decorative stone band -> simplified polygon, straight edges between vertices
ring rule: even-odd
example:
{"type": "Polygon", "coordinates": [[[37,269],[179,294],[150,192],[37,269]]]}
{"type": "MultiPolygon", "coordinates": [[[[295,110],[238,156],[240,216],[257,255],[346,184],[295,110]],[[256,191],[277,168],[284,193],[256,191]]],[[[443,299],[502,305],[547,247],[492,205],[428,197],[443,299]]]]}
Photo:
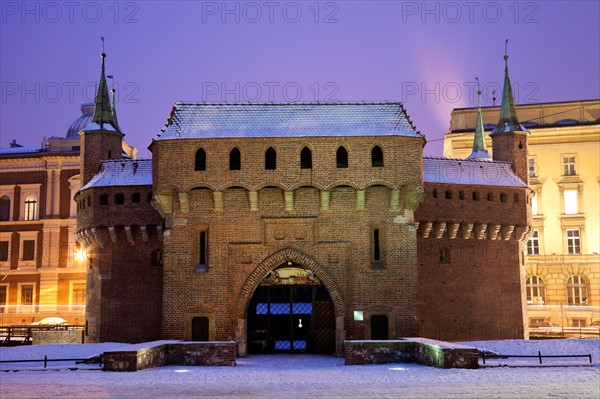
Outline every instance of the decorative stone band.
{"type": "Polygon", "coordinates": [[[106,245],[109,239],[112,244],[117,243],[118,239],[118,231],[122,229],[122,234],[124,234],[129,241],[134,241],[135,234],[134,232],[138,229],[144,243],[149,242],[149,230],[155,228],[159,241],[163,241],[163,230],[162,226],[152,226],[148,225],[138,226],[121,226],[95,227],[86,229],[82,229],[76,232],[77,242],[87,247],[96,245],[103,249],[106,245]]]}
{"type": "Polygon", "coordinates": [[[482,240],[486,239],[493,240],[509,240],[513,238],[519,241],[527,241],[532,231],[531,226],[522,226],[493,224],[460,222],[448,221],[433,222],[425,221],[419,221],[414,223],[416,229],[419,237],[427,239],[431,237],[438,239],[445,237],[452,239],[460,238],[465,239],[473,239],[482,240]]]}

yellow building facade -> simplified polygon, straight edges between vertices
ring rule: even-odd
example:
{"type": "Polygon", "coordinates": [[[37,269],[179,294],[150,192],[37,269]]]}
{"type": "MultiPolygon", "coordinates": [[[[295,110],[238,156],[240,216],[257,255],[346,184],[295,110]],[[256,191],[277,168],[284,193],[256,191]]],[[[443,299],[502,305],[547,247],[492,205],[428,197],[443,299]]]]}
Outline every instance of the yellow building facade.
{"type": "MultiPolygon", "coordinates": [[[[587,100],[520,105],[515,107],[521,124],[529,130],[529,185],[536,193],[532,201],[533,229],[528,242],[525,267],[529,326],[600,327],[600,104],[600,100],[587,100]]],[[[465,158],[471,153],[477,108],[464,108],[452,110],[450,130],[444,137],[444,157],[465,158]]],[[[499,115],[499,107],[482,107],[482,115],[486,133],[494,127],[499,115]]],[[[487,145],[491,153],[491,139],[486,137],[487,145]]]]}

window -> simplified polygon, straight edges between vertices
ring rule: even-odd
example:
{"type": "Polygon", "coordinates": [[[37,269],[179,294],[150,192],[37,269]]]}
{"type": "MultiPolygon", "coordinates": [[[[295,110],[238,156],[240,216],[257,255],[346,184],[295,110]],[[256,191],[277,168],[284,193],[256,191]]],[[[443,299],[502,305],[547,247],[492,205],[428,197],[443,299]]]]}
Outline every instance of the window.
{"type": "Polygon", "coordinates": [[[544,282],[541,277],[535,275],[529,277],[526,282],[527,302],[530,305],[545,305],[545,286],[544,282]]]}
{"type": "Polygon", "coordinates": [[[580,240],[580,231],[577,229],[568,229],[566,230],[567,238],[567,243],[568,253],[571,254],[577,254],[581,253],[580,240]]]}
{"type": "Polygon", "coordinates": [[[199,148],[196,153],[195,156],[195,166],[194,170],[197,171],[204,171],[206,168],[206,154],[203,148],[199,148]]]}
{"type": "Polygon", "coordinates": [[[265,154],[265,169],[268,170],[275,170],[276,168],[276,151],[271,147],[269,148],[268,148],[265,154]]]}
{"type": "Polygon", "coordinates": [[[372,167],[383,167],[384,165],[383,151],[382,150],[379,146],[375,146],[372,150],[371,155],[372,167]]]}
{"type": "Polygon", "coordinates": [[[517,203],[519,202],[519,194],[515,193],[513,196],[514,202],[517,203]]]}
{"type": "Polygon", "coordinates": [[[575,156],[565,156],[567,157],[563,157],[563,175],[566,176],[574,176],[576,175],[575,164],[575,156]]]}
{"type": "Polygon", "coordinates": [[[464,191],[459,191],[459,198],[460,200],[464,200],[465,198],[465,196],[464,191]]]}
{"type": "Polygon", "coordinates": [[[9,241],[0,241],[0,262],[5,262],[9,260],[9,241]]]}
{"type": "Polygon", "coordinates": [[[71,294],[70,297],[70,305],[71,311],[77,310],[77,307],[82,308],[82,310],[86,302],[86,286],[85,282],[71,282],[70,287],[71,294]]]}
{"type": "Polygon", "coordinates": [[[535,193],[532,198],[531,201],[532,216],[533,215],[538,215],[539,210],[538,209],[538,202],[537,193],[535,193]]]}
{"type": "Polygon", "coordinates": [[[452,191],[447,190],[446,192],[445,190],[445,199],[452,199],[453,196],[452,191]]]}
{"type": "Polygon", "coordinates": [[[585,319],[577,318],[573,318],[572,321],[572,327],[586,327],[587,325],[587,320],[585,319]]]}
{"type": "Polygon", "coordinates": [[[152,192],[148,192],[147,195],[147,202],[151,202],[152,200],[152,192]]]}
{"type": "Polygon", "coordinates": [[[478,192],[473,192],[472,195],[472,200],[475,201],[479,201],[480,197],[478,192]]]}
{"type": "Polygon", "coordinates": [[[133,193],[132,195],[131,202],[134,203],[139,203],[141,199],[140,193],[133,193]]]}
{"type": "Polygon", "coordinates": [[[91,196],[87,196],[87,206],[90,207],[91,207],[92,203],[91,205],[91,196]]]}
{"type": "Polygon", "coordinates": [[[371,252],[372,260],[371,267],[374,269],[380,269],[384,268],[383,258],[384,260],[383,239],[381,228],[377,227],[371,230],[371,252]]]}
{"type": "Polygon", "coordinates": [[[539,230],[533,230],[532,234],[528,241],[527,246],[527,254],[530,255],[536,255],[540,253],[539,248],[539,230]]]}
{"type": "Polygon", "coordinates": [[[493,194],[491,193],[487,193],[487,201],[493,201],[493,194]]]}
{"type": "Polygon", "coordinates": [[[115,194],[115,204],[118,205],[123,205],[124,203],[124,194],[120,193],[119,194],[115,194]]]}
{"type": "Polygon", "coordinates": [[[28,312],[32,311],[32,307],[34,303],[34,284],[19,284],[19,302],[20,308],[19,306],[19,311],[24,312],[28,312]]]}
{"type": "Polygon", "coordinates": [[[507,200],[507,195],[505,193],[501,193],[500,196],[500,202],[506,202],[507,200]]]}
{"type": "Polygon", "coordinates": [[[241,154],[239,150],[240,149],[234,148],[230,151],[229,158],[229,170],[241,170],[241,154]]]}
{"type": "Polygon", "coordinates": [[[567,282],[567,299],[569,305],[588,305],[587,289],[587,285],[583,277],[576,275],[570,277],[567,282]]]}
{"type": "Polygon", "coordinates": [[[300,157],[301,169],[312,169],[312,153],[310,149],[306,147],[304,147],[301,152],[300,157]]]}
{"type": "Polygon", "coordinates": [[[196,267],[196,272],[208,272],[207,258],[208,240],[207,231],[199,231],[198,254],[198,263],[196,267]]]}
{"type": "Polygon", "coordinates": [[[536,177],[536,166],[535,161],[533,158],[529,158],[531,159],[528,159],[528,163],[529,177],[532,178],[536,177]]]}
{"type": "Polygon", "coordinates": [[[432,193],[432,197],[434,198],[438,198],[438,194],[437,189],[434,189],[432,193]]]}
{"type": "Polygon", "coordinates": [[[347,168],[348,166],[348,154],[346,149],[342,146],[337,149],[336,156],[336,162],[337,168],[347,168]]]}
{"type": "Polygon", "coordinates": [[[0,198],[0,221],[9,221],[10,219],[10,197],[9,197],[5,195],[1,197],[0,198]]]}
{"type": "Polygon", "coordinates": [[[379,261],[381,260],[380,247],[380,234],[379,229],[374,229],[373,232],[373,260],[375,261],[379,261]]]}
{"type": "Polygon", "coordinates": [[[564,190],[563,194],[564,200],[564,214],[578,214],[578,191],[575,189],[570,189],[568,190],[564,190]]]}
{"type": "Polygon", "coordinates": [[[33,194],[29,194],[25,199],[25,214],[24,216],[25,220],[35,220],[36,218],[37,202],[37,197],[33,194]]]}
{"type": "Polygon", "coordinates": [[[8,299],[8,286],[6,285],[0,285],[0,307],[3,311],[5,309],[3,308],[7,305],[8,299]]]}
{"type": "Polygon", "coordinates": [[[108,195],[106,194],[101,194],[99,197],[99,201],[100,205],[108,205],[108,195]]]}
{"type": "Polygon", "coordinates": [[[25,261],[29,261],[34,260],[35,256],[35,240],[24,240],[23,243],[22,256],[22,260],[25,261]]]}

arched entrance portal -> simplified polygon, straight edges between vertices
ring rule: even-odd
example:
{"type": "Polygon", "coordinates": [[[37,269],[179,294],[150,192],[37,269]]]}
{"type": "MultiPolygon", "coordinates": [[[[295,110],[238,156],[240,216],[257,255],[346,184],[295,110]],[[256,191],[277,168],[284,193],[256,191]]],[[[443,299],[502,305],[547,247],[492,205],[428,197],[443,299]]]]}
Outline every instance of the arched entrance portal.
{"type": "Polygon", "coordinates": [[[259,283],[247,307],[247,345],[248,353],[313,353],[332,354],[336,352],[336,322],[333,302],[326,288],[314,273],[288,261],[273,270],[259,283]]]}

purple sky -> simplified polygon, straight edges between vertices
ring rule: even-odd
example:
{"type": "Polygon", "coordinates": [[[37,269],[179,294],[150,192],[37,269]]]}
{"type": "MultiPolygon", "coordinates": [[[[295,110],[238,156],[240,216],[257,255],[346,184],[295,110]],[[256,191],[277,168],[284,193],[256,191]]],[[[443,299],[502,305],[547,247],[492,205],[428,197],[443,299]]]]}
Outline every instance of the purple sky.
{"type": "Polygon", "coordinates": [[[70,124],[80,115],[80,104],[93,99],[94,86],[100,75],[101,36],[105,37],[107,75],[114,75],[118,95],[117,106],[119,121],[128,143],[137,147],[141,158],[150,156],[147,146],[164,124],[175,101],[243,102],[296,101],[402,101],[418,129],[427,136],[426,155],[441,155],[443,134],[448,130],[451,109],[476,105],[474,77],[479,77],[484,92],[483,105],[492,105],[492,89],[502,86],[504,39],[509,38],[510,71],[516,103],[529,103],[600,98],[600,1],[482,1],[432,2],[413,1],[308,1],[204,2],[114,1],[35,2],[1,1],[0,50],[0,147],[6,147],[13,138],[23,145],[39,144],[42,136],[64,136],[70,124]]]}

